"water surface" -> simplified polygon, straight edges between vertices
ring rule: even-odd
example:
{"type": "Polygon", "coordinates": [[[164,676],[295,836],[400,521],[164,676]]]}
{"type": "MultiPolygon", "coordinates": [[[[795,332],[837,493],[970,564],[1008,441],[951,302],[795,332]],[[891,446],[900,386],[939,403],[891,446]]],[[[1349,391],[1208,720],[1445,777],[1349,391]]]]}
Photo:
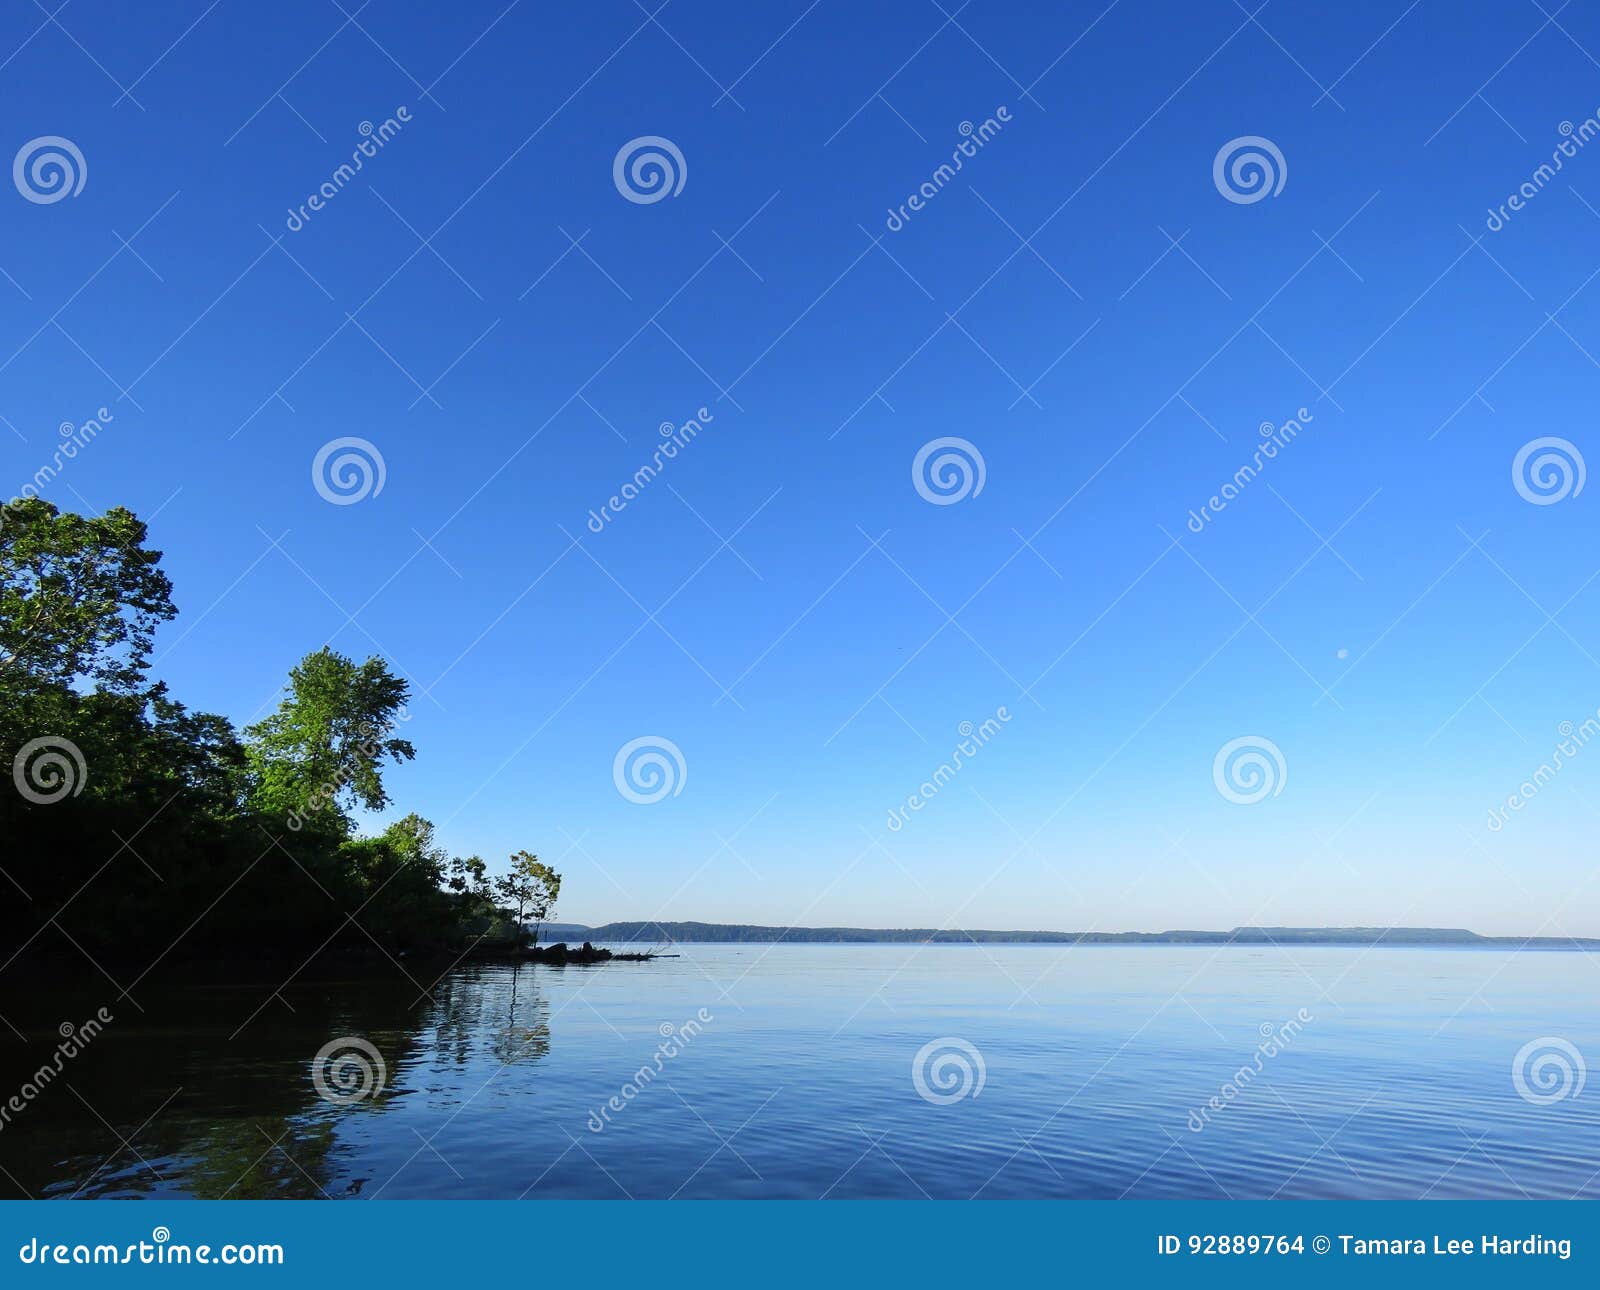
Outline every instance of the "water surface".
{"type": "MultiPolygon", "coordinates": [[[[690,1197],[1600,1197],[1600,1086],[1585,1091],[1569,1054],[1600,1055],[1600,956],[1580,953],[1345,947],[780,946],[684,945],[681,958],[597,967],[471,967],[313,982],[199,983],[184,988],[8,991],[7,1018],[28,1040],[3,1035],[0,1102],[55,1054],[60,1022],[81,1022],[105,1005],[114,1018],[0,1126],[0,1190],[9,1195],[393,1198],[690,1197]],[[383,1087],[345,1104],[319,1094],[314,1058],[327,1044],[361,1039],[382,1058],[383,1087]],[[1512,1076],[1516,1055],[1538,1039],[1556,1059],[1525,1058],[1522,1092],[1512,1076]]],[[[334,1098],[363,1091],[325,1078],[334,1098]]]]}

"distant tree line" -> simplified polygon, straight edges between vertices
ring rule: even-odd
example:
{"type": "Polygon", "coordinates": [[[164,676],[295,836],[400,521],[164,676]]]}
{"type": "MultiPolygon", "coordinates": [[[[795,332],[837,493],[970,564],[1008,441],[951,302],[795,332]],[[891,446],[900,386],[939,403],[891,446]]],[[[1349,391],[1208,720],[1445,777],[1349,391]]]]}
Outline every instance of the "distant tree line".
{"type": "Polygon", "coordinates": [[[359,663],[325,646],[293,666],[277,710],[241,731],[222,715],[191,711],[147,676],[157,628],[176,617],[171,584],[140,520],[121,507],[94,518],[64,512],[40,499],[25,499],[0,507],[0,955],[10,960],[60,952],[131,959],[399,951],[456,952],[475,945],[515,946],[524,940],[523,922],[547,918],[559,892],[560,877],[526,851],[512,857],[509,873],[494,877],[481,857],[450,857],[436,841],[434,824],[410,813],[374,836],[359,836],[352,813],[389,807],[383,772],[416,754],[402,731],[410,687],[377,657],[359,663]]]}

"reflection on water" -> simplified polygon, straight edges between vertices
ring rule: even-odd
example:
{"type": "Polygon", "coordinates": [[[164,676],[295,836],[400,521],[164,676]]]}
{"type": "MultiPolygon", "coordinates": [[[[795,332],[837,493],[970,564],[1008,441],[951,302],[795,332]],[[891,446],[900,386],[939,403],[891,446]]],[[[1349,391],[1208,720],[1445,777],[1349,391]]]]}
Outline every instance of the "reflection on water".
{"type": "Polygon", "coordinates": [[[685,946],[682,959],[591,967],[478,965],[449,972],[425,990],[396,970],[331,980],[140,987],[134,995],[6,981],[0,1044],[0,1194],[43,1197],[152,1195],[244,1198],[861,1196],[1600,1197],[1600,1098],[1583,1090],[1588,1060],[1600,1058],[1600,955],[1423,949],[815,946],[685,946]],[[112,1020],[85,1027],[103,1006],[112,1020]]]}
{"type": "Polygon", "coordinates": [[[397,973],[286,986],[256,985],[148,990],[107,1007],[112,1018],[88,1044],[62,1045],[56,1014],[70,1015],[82,993],[34,995],[27,1006],[32,1026],[12,1018],[31,1043],[25,1059],[18,1044],[2,1067],[6,1089],[28,1087],[21,1106],[0,1129],[0,1160],[13,1195],[72,1196],[190,1195],[201,1198],[325,1198],[360,1195],[371,1181],[349,1132],[362,1116],[387,1116],[403,1099],[438,1088],[443,1072],[536,1062],[550,1051],[549,1009],[533,966],[451,972],[426,993],[397,973]],[[371,1048],[378,1059],[368,1074],[344,1091],[332,1066],[352,1036],[371,1048]],[[337,1049],[322,1065],[323,1095],[318,1093],[316,1056],[324,1046],[337,1049]],[[418,1071],[435,1072],[419,1089],[407,1082],[418,1071]]]}

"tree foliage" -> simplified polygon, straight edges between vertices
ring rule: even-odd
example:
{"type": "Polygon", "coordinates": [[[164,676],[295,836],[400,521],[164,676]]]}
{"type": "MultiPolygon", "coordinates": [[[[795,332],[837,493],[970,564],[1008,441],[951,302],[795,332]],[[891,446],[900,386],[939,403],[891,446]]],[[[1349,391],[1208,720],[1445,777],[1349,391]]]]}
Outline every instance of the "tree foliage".
{"type": "MultiPolygon", "coordinates": [[[[497,889],[480,857],[451,858],[430,822],[413,813],[360,837],[357,815],[391,805],[385,773],[414,757],[413,744],[400,735],[410,688],[380,657],[358,662],[324,646],[293,666],[278,709],[240,733],[225,716],[189,710],[147,676],[156,627],[175,616],[170,587],[142,522],[121,508],[95,519],[63,513],[43,501],[21,501],[0,509],[0,772],[42,738],[76,756],[69,790],[45,803],[26,796],[0,774],[0,941],[11,955],[60,952],[66,962],[130,959],[141,968],[196,957],[256,960],[263,953],[362,953],[460,949],[484,941],[517,944],[523,930],[496,901],[497,889]]],[[[517,908],[542,919],[559,890],[559,877],[521,852],[510,881],[526,895],[517,908]]]]}
{"type": "Polygon", "coordinates": [[[291,670],[286,693],[275,713],[246,730],[256,802],[263,810],[306,818],[344,819],[344,804],[378,811],[390,802],[381,777],[385,760],[408,761],[415,755],[412,743],[393,734],[399,721],[408,718],[409,683],[394,675],[382,659],[370,658],[360,664],[326,647],[309,655],[291,670]]]}
{"type": "Polygon", "coordinates": [[[59,511],[54,505],[35,498],[10,502],[0,513],[0,683],[13,687],[64,685],[86,677],[104,689],[129,692],[142,681],[157,626],[175,616],[169,579],[158,567],[162,553],[145,549],[146,525],[120,506],[95,519],[59,511]]]}
{"type": "Polygon", "coordinates": [[[494,881],[495,891],[504,903],[505,912],[512,917],[519,928],[530,919],[535,923],[532,943],[537,944],[539,926],[553,911],[561,888],[561,876],[525,849],[510,856],[510,871],[494,881]]]}

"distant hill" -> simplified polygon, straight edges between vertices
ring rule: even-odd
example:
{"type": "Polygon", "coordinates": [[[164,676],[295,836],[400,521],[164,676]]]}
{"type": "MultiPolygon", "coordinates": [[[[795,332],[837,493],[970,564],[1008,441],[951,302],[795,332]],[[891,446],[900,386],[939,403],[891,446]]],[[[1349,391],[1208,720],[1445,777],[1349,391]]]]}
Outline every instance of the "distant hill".
{"type": "Polygon", "coordinates": [[[542,928],[540,941],[735,943],[1115,944],[1276,945],[1297,944],[1418,946],[1416,945],[1600,949],[1600,939],[1552,937],[1486,937],[1465,929],[1412,927],[1402,928],[1348,927],[1341,928],[1237,927],[1228,931],[1177,930],[1154,933],[1128,932],[1081,932],[913,929],[809,928],[671,921],[667,922],[614,922],[592,927],[579,924],[547,923],[542,928]]]}

